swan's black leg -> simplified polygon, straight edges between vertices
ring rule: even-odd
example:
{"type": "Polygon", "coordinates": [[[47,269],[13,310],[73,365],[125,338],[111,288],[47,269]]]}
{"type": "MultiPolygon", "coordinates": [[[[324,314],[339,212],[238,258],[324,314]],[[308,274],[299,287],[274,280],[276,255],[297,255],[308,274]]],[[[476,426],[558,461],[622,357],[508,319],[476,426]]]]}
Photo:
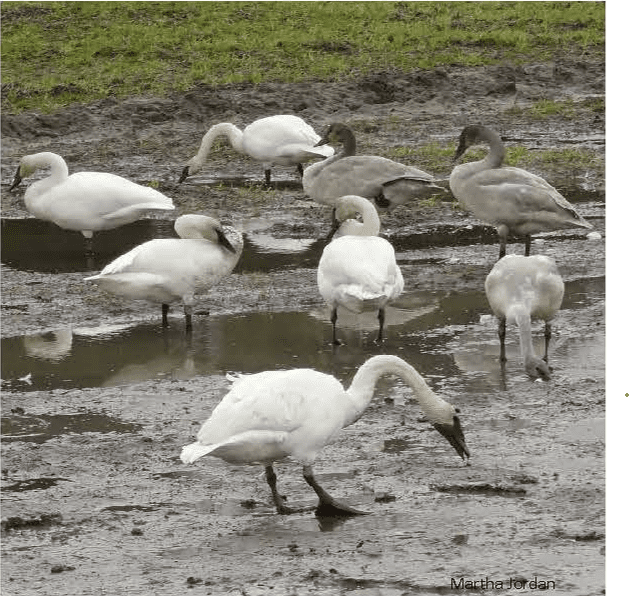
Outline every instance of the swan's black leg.
{"type": "Polygon", "coordinates": [[[363,511],[358,510],[336,499],[324,490],[315,479],[313,473],[311,466],[305,465],[303,469],[303,475],[305,480],[316,493],[319,499],[319,504],[316,510],[316,515],[325,516],[341,516],[364,515],[368,513],[363,511]]]}
{"type": "Polygon", "coordinates": [[[548,349],[552,333],[551,330],[551,325],[548,321],[545,324],[544,337],[545,335],[545,351],[544,355],[543,360],[548,363],[548,349]]]}
{"type": "Polygon", "coordinates": [[[331,320],[332,325],[333,329],[333,339],[332,341],[333,345],[340,345],[341,342],[337,339],[336,334],[336,324],[338,316],[337,311],[337,305],[332,308],[330,320],[331,320]]]}
{"type": "Polygon", "coordinates": [[[313,507],[305,508],[292,508],[285,505],[283,496],[278,493],[277,488],[277,477],[272,465],[270,464],[265,466],[265,470],[267,482],[271,490],[274,503],[279,514],[284,515],[313,510],[313,507]]]}
{"type": "Polygon", "coordinates": [[[167,328],[168,324],[168,317],[169,305],[167,304],[162,304],[162,326],[167,328]]]}
{"type": "Polygon", "coordinates": [[[506,362],[507,358],[506,357],[505,345],[506,329],[506,318],[500,318],[499,321],[498,333],[500,341],[500,362],[506,362]]]}
{"type": "Polygon", "coordinates": [[[529,256],[530,255],[531,243],[531,236],[532,235],[528,234],[525,237],[525,256],[529,256]]]}
{"type": "Polygon", "coordinates": [[[377,341],[380,342],[383,340],[383,332],[385,317],[385,307],[381,307],[378,312],[379,330],[377,341]]]}

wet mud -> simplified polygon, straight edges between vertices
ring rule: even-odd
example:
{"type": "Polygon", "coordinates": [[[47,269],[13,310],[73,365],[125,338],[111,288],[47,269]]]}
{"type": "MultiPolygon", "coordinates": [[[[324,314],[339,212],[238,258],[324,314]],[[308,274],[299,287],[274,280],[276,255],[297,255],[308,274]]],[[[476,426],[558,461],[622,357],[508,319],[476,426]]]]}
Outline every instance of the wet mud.
{"type": "MultiPolygon", "coordinates": [[[[332,349],[329,314],[317,290],[315,273],[331,212],[305,198],[294,169],[278,167],[272,171],[273,189],[262,187],[262,167],[219,143],[202,172],[179,186],[176,179],[209,125],[224,120],[240,125],[273,113],[297,113],[318,128],[333,120],[348,121],[356,130],[361,153],[378,153],[394,145],[454,142],[465,123],[481,122],[500,131],[506,140],[537,148],[586,147],[604,152],[604,114],[577,107],[571,120],[555,115],[541,122],[513,109],[537,100],[603,97],[604,64],[583,60],[498,68],[446,68],[427,73],[375,73],[353,83],[244,86],[199,90],[167,98],[138,98],[72,107],[52,115],[26,114],[2,118],[2,593],[9,595],[125,594],[380,595],[478,593],[484,581],[488,593],[509,594],[541,592],[591,596],[604,590],[605,183],[586,168],[550,167],[541,174],[562,191],[603,238],[592,240],[573,229],[539,236],[532,251],[554,257],[567,286],[562,307],[552,325],[551,382],[530,381],[521,366],[517,330],[508,327],[506,367],[500,367],[497,326],[483,293],[483,281],[499,254],[495,232],[460,209],[447,192],[434,205],[410,204],[382,214],[382,233],[393,243],[405,280],[405,291],[387,312],[384,344],[376,344],[377,313],[340,314],[339,333],[344,345],[332,349]],[[383,379],[366,414],[323,451],[313,470],[325,488],[371,515],[348,519],[316,518],[312,513],[278,516],[260,466],[232,466],[211,459],[184,466],[178,455],[228,389],[227,373],[307,366],[335,375],[347,386],[360,363],[379,352],[400,355],[416,367],[435,391],[459,407],[472,459],[467,467],[414,407],[408,388],[395,379],[383,379]],[[235,272],[195,303],[192,335],[186,335],[182,307],[174,306],[169,328],[162,328],[158,306],[110,297],[82,280],[141,241],[173,235],[173,219],[189,211],[214,215],[244,231],[245,249],[235,272]],[[72,170],[111,171],[139,182],[157,184],[178,206],[167,219],[150,218],[95,236],[93,257],[86,256],[81,236],[28,216],[23,204],[24,183],[17,192],[6,192],[21,155],[46,150],[60,153],[72,170]]],[[[294,505],[313,505],[315,498],[295,461],[277,465],[280,489],[294,505]]],[[[544,349],[542,324],[533,328],[536,351],[544,349]]],[[[452,165],[448,160],[434,174],[446,180],[452,165]]],[[[523,253],[523,243],[513,242],[507,252],[523,253]]]]}

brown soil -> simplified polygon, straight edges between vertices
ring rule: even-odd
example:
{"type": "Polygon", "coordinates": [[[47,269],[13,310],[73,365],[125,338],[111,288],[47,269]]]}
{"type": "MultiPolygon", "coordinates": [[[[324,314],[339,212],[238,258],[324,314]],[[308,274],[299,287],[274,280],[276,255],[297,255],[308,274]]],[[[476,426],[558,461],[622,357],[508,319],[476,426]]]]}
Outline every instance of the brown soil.
{"type": "MultiPolygon", "coordinates": [[[[493,326],[445,321],[425,334],[451,338],[439,348],[451,363],[449,370],[421,370],[433,387],[459,407],[473,460],[465,467],[405,399],[405,389],[387,380],[377,394],[398,396],[391,402],[376,398],[364,417],[324,451],[315,469],[325,487],[373,514],[347,521],[318,519],[311,514],[277,516],[258,467],[232,467],[215,460],[184,466],[177,455],[228,388],[224,372],[101,387],[30,391],[11,384],[3,393],[3,595],[216,594],[447,594],[460,591],[451,582],[493,580],[496,593],[517,594],[520,580],[553,581],[558,592],[575,595],[604,593],[604,471],[603,242],[585,241],[583,233],[553,235],[540,250],[555,257],[568,284],[599,284],[583,304],[571,296],[558,317],[551,383],[532,382],[519,371],[517,348],[503,384],[476,364],[476,351],[496,347],[493,326]],[[40,442],[14,430],[33,419],[61,426],[40,442]],[[63,420],[84,420],[84,429],[65,429],[63,420]]],[[[21,155],[46,150],[62,154],[72,170],[108,170],[142,183],[155,182],[178,206],[171,219],[184,212],[212,213],[239,227],[260,219],[263,231],[277,238],[319,238],[325,233],[330,214],[304,197],[294,171],[274,168],[275,189],[263,191],[261,166],[223,146],[216,148],[201,176],[178,186],[178,175],[210,124],[228,120],[240,126],[267,114],[296,113],[319,129],[332,120],[348,121],[356,129],[360,152],[376,154],[388,145],[455,141],[464,123],[483,122],[511,140],[540,148],[586,146],[604,151],[604,115],[582,108],[569,120],[559,116],[536,121],[511,108],[542,99],[604,97],[604,64],[568,61],[515,67],[445,68],[408,74],[380,72],[351,83],[262,84],[199,89],[171,98],[110,99],[45,115],[2,116],[3,223],[28,217],[19,192],[6,193],[21,155]]],[[[447,199],[434,207],[407,205],[382,215],[384,231],[392,240],[416,237],[415,247],[398,246],[408,293],[451,297],[457,317],[457,295],[483,291],[483,280],[498,250],[492,233],[447,199]],[[473,231],[483,240],[458,246],[442,237],[473,231]]],[[[153,308],[101,295],[83,284],[86,271],[50,272],[7,266],[3,258],[3,339],[36,333],[49,329],[135,323],[159,318],[153,308]]],[[[263,276],[246,263],[196,306],[195,319],[203,330],[205,317],[305,311],[321,306],[314,275],[316,263],[276,269],[263,276]]],[[[561,166],[540,173],[571,196],[581,196],[580,209],[603,235],[604,181],[561,166]]],[[[333,357],[324,338],[314,338],[311,353],[292,354],[296,367],[318,358],[344,370],[344,384],[356,362],[397,344],[350,346],[333,357]]],[[[278,466],[281,489],[294,502],[312,503],[313,497],[293,461],[278,466]]],[[[420,347],[408,344],[395,353],[412,359],[420,347]]],[[[452,164],[446,162],[436,175],[447,179],[452,164]]]]}

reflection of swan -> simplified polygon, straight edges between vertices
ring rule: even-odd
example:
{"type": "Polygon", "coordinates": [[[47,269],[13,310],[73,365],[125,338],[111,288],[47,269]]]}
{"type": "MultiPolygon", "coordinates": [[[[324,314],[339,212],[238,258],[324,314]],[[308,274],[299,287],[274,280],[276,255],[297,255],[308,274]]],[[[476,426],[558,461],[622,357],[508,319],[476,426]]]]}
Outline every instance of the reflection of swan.
{"type": "Polygon", "coordinates": [[[53,222],[64,229],[79,231],[87,238],[91,238],[95,231],[112,229],[137,220],[148,212],[155,210],[174,210],[172,200],[155,189],[137,184],[114,174],[98,172],[78,172],[69,176],[67,166],[63,158],[56,154],[47,152],[23,156],[10,190],[16,188],[24,177],[29,176],[38,169],[50,167],[51,173],[49,177],[31,184],[25,192],[24,199],[28,211],[40,219],[53,222]]]}
{"type": "Polygon", "coordinates": [[[240,153],[244,153],[263,163],[266,184],[270,185],[271,169],[272,164],[289,165],[297,165],[301,176],[303,163],[315,159],[325,158],[333,154],[334,150],[328,146],[315,146],[321,139],[309,124],[300,118],[292,115],[276,115],[257,120],[249,125],[242,131],[231,123],[222,123],[212,126],[203,137],[199,151],[185,166],[178,182],[183,182],[187,177],[200,171],[215,139],[222,135],[227,136],[233,148],[240,153]]]}
{"type": "Polygon", "coordinates": [[[26,354],[31,357],[47,360],[57,361],[61,360],[72,351],[72,332],[71,328],[61,328],[37,334],[29,335],[22,337],[26,354]]]}
{"type": "Polygon", "coordinates": [[[314,478],[312,466],[321,449],[335,438],[342,428],[354,423],[360,418],[372,399],[376,382],[382,376],[392,374],[400,377],[411,386],[422,410],[436,429],[445,437],[463,459],[470,456],[455,408],[433,393],[419,373],[410,365],[396,356],[382,355],[369,358],[359,369],[347,391],[335,377],[310,369],[297,369],[285,371],[267,371],[234,379],[231,391],[225,396],[199,431],[197,442],[182,448],[181,458],[184,463],[192,463],[207,453],[233,464],[260,463],[265,467],[266,475],[278,513],[286,514],[298,511],[287,506],[277,491],[273,462],[291,456],[303,464],[303,477],[319,497],[318,513],[324,515],[350,515],[363,513],[337,500],[324,490],[314,478]]]}
{"type": "Polygon", "coordinates": [[[519,168],[502,166],[505,150],[500,136],[485,126],[466,126],[460,136],[455,160],[462,156],[469,147],[482,142],[488,143],[491,149],[484,160],[457,165],[452,171],[449,181],[454,196],[479,219],[496,227],[500,240],[499,258],[505,255],[508,234],[525,235],[525,256],[529,254],[532,233],[579,227],[592,228],[576,211],[572,205],[554,188],[543,179],[525,170],[519,168]]]}
{"type": "Polygon", "coordinates": [[[333,328],[333,343],[338,344],[336,333],[337,309],[341,306],[355,313],[370,309],[377,309],[379,325],[378,341],[382,341],[386,305],[402,293],[404,282],[392,245],[385,239],[377,236],[380,228],[379,218],[373,203],[362,197],[351,195],[339,198],[336,205],[336,218],[340,221],[339,236],[324,248],[318,267],[317,278],[319,290],[326,303],[331,307],[331,320],[333,328]],[[362,215],[362,224],[354,218],[357,212],[362,215]]]}
{"type": "Polygon", "coordinates": [[[495,264],[485,281],[486,294],[491,307],[499,321],[499,336],[501,344],[501,360],[506,361],[505,347],[506,322],[515,323],[519,330],[521,353],[528,375],[548,380],[551,373],[548,366],[548,348],[551,335],[551,321],[560,307],[564,293],[564,283],[552,258],[541,255],[529,256],[506,255],[495,264]],[[534,355],[531,333],[531,319],[542,319],[545,323],[545,351],[542,359],[534,355]]]}
{"type": "Polygon", "coordinates": [[[103,290],[131,299],[138,299],[161,303],[163,325],[167,326],[167,315],[170,303],[183,300],[187,329],[192,329],[192,307],[195,294],[207,290],[232,271],[242,253],[243,241],[241,233],[228,226],[224,227],[216,220],[205,215],[182,215],[175,221],[175,230],[181,239],[155,239],[138,246],[106,266],[100,274],[85,279],[96,282],[103,290]]]}
{"type": "Polygon", "coordinates": [[[359,195],[375,201],[379,207],[388,207],[403,204],[413,199],[426,198],[437,192],[444,192],[444,189],[435,184],[435,178],[422,170],[379,156],[355,155],[356,141],[352,131],[346,124],[334,123],[328,126],[321,142],[339,142],[343,144],[343,150],[321,162],[311,165],[304,171],[303,186],[305,193],[315,201],[319,203],[334,205],[336,199],[345,195],[359,195]]]}
{"type": "Polygon", "coordinates": [[[300,253],[305,251],[313,245],[318,240],[314,239],[284,238],[276,238],[270,234],[256,233],[249,233],[246,238],[262,252],[283,253],[300,253]]]}

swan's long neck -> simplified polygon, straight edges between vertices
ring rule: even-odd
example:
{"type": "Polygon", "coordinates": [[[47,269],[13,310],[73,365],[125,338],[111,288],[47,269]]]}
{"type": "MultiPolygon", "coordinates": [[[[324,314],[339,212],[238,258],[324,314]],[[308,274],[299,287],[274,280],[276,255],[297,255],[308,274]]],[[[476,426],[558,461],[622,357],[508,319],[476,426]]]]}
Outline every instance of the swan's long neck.
{"type": "Polygon", "coordinates": [[[360,212],[363,220],[360,222],[355,219],[347,219],[341,223],[339,230],[339,235],[377,236],[380,230],[380,219],[377,211],[373,204],[365,198],[357,196],[347,196],[342,198],[337,209],[338,218],[341,212],[351,218],[351,212],[360,212]]]}
{"type": "Polygon", "coordinates": [[[518,327],[521,352],[523,359],[526,362],[531,359],[534,355],[531,327],[531,318],[529,310],[523,305],[518,304],[511,307],[507,313],[508,320],[514,321],[518,327]]]}
{"type": "Polygon", "coordinates": [[[489,152],[482,161],[482,162],[486,168],[498,168],[502,165],[505,155],[505,148],[499,135],[492,130],[485,128],[483,130],[483,137],[488,143],[490,148],[489,152]]]}
{"type": "Polygon", "coordinates": [[[350,130],[348,133],[344,135],[343,140],[343,150],[339,153],[343,156],[352,156],[356,154],[356,139],[354,135],[350,130]]]}
{"type": "Polygon", "coordinates": [[[435,394],[416,370],[401,358],[390,355],[379,355],[371,358],[364,363],[356,373],[350,386],[346,392],[354,407],[348,414],[344,427],[351,424],[359,418],[368,406],[373,396],[377,381],[384,375],[396,375],[405,381],[414,391],[414,395],[427,418],[433,423],[448,423],[452,421],[452,406],[435,394]]]}
{"type": "Polygon", "coordinates": [[[30,185],[25,192],[24,199],[27,209],[36,216],[40,217],[39,209],[40,203],[39,199],[49,190],[65,181],[68,177],[68,168],[66,163],[62,157],[54,153],[48,152],[44,152],[28,156],[23,159],[20,169],[21,176],[25,177],[30,175],[37,170],[49,167],[51,172],[49,176],[30,185]]]}
{"type": "Polygon", "coordinates": [[[211,149],[213,143],[216,138],[220,136],[227,136],[230,143],[235,150],[241,153],[243,152],[243,132],[232,123],[220,123],[211,127],[206,133],[203,138],[199,149],[196,155],[190,160],[189,165],[193,165],[199,169],[206,159],[211,149]]]}

